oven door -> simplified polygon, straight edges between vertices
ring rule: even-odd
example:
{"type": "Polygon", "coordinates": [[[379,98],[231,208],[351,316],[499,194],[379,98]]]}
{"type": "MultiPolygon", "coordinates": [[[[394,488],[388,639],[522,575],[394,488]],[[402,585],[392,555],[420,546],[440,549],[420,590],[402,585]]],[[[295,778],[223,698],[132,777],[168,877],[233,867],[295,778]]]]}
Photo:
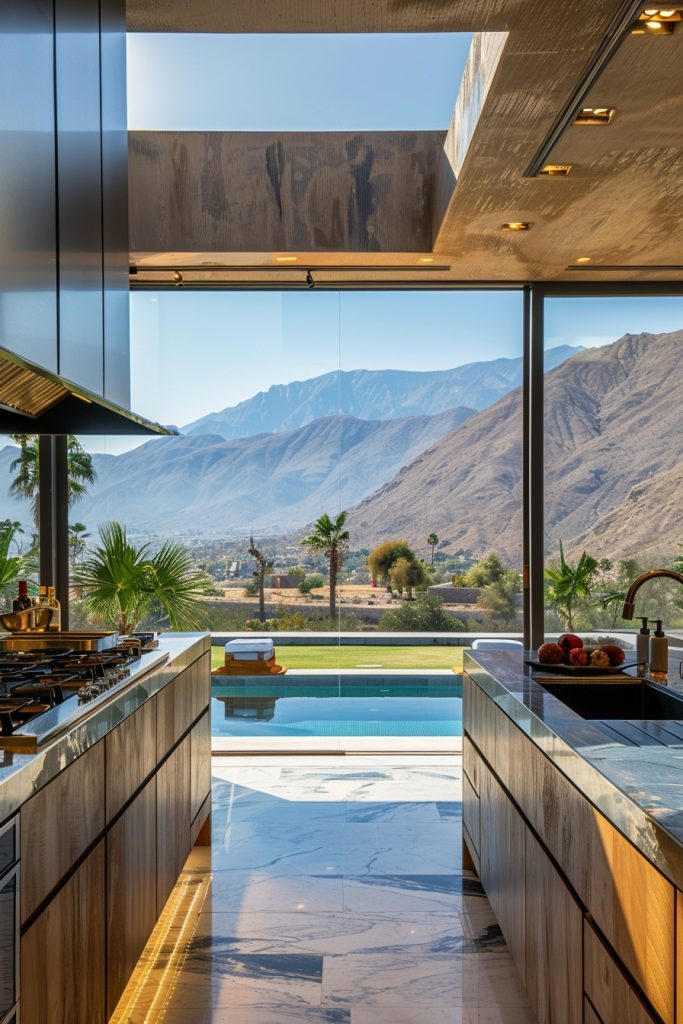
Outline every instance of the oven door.
{"type": "Polygon", "coordinates": [[[0,878],[0,1024],[14,1020],[12,1012],[18,999],[19,941],[19,865],[16,861],[18,850],[18,835],[17,818],[3,828],[0,833],[0,870],[4,870],[0,878]]]}

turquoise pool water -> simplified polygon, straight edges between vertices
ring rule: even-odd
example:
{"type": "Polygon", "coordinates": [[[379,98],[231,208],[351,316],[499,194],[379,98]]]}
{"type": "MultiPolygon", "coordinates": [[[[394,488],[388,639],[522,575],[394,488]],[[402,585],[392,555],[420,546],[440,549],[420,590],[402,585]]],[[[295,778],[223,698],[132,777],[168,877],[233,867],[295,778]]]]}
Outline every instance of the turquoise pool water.
{"type": "Polygon", "coordinates": [[[462,735],[462,676],[430,674],[365,676],[337,674],[298,676],[292,674],[272,680],[241,678],[231,678],[229,683],[212,683],[212,732],[214,736],[232,737],[333,737],[337,736],[456,737],[462,735]]]}

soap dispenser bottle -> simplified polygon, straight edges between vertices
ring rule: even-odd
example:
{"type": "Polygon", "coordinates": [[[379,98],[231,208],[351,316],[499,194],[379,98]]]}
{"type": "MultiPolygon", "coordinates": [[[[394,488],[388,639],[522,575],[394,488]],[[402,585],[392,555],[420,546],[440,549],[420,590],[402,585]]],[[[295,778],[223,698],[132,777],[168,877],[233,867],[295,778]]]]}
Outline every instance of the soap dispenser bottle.
{"type": "Polygon", "coordinates": [[[648,626],[648,617],[641,617],[641,627],[636,639],[636,651],[637,671],[638,676],[643,677],[647,677],[650,657],[650,638],[651,632],[648,626]]]}
{"type": "Polygon", "coordinates": [[[668,683],[668,640],[662,628],[662,620],[656,620],[656,629],[650,640],[650,677],[657,682],[664,683],[668,683]]]}

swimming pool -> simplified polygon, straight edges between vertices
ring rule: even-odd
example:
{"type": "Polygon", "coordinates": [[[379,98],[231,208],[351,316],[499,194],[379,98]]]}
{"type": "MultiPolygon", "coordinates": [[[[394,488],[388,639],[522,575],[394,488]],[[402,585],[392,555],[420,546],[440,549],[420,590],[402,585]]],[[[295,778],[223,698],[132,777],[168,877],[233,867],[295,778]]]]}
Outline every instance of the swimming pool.
{"type": "Polygon", "coordinates": [[[236,677],[212,683],[212,734],[219,737],[412,737],[459,737],[462,733],[462,677],[452,673],[434,674],[359,674],[355,673],[299,674],[292,672],[285,677],[263,678],[236,677]]]}

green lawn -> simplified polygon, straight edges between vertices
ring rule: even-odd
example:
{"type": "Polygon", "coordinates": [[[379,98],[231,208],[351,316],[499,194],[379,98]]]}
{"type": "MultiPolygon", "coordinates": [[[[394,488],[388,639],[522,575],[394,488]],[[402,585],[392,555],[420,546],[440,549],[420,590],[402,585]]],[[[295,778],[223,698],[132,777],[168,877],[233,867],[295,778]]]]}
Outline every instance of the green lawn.
{"type": "MultiPolygon", "coordinates": [[[[356,646],[275,646],[276,662],[288,668],[334,669],[367,667],[382,668],[420,669],[453,668],[462,672],[464,647],[356,646]]],[[[212,668],[223,664],[224,656],[222,647],[212,647],[212,668]]]]}

